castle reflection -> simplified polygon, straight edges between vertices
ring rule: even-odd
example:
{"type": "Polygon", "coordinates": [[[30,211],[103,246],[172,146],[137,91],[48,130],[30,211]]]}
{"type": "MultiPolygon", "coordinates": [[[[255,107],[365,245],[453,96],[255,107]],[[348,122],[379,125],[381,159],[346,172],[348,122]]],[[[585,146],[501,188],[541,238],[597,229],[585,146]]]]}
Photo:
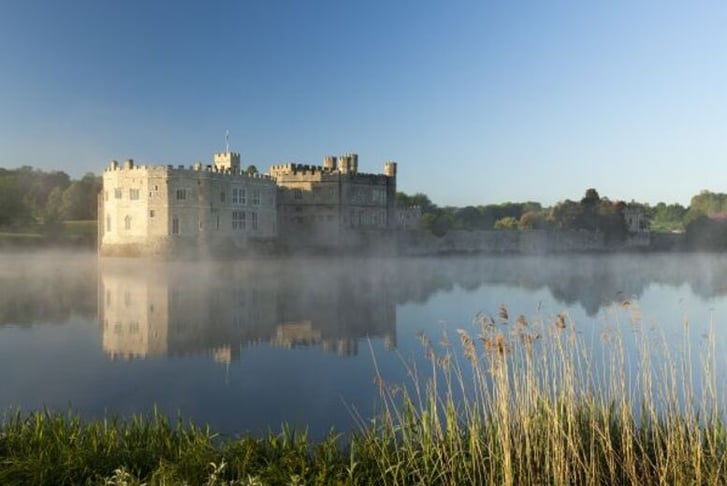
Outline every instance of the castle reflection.
{"type": "Polygon", "coordinates": [[[318,268],[303,264],[290,267],[281,262],[269,262],[264,265],[248,263],[182,264],[155,262],[116,262],[103,262],[99,267],[98,308],[103,350],[112,359],[144,358],[154,356],[209,354],[216,361],[229,362],[237,358],[242,348],[262,343],[285,348],[316,346],[342,356],[357,355],[359,339],[380,336],[388,349],[395,346],[396,321],[395,304],[384,284],[386,271],[357,272],[349,265],[334,265],[318,268]]]}

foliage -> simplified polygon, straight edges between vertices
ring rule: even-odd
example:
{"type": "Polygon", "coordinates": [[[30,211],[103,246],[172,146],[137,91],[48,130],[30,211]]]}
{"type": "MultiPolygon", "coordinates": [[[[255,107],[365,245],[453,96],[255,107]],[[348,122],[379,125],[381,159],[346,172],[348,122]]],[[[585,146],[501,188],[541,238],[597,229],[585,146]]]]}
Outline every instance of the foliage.
{"type": "Polygon", "coordinates": [[[705,190],[691,198],[690,206],[683,220],[685,227],[694,222],[702,217],[727,212],[727,194],[723,193],[715,193],[705,190]]]}
{"type": "Polygon", "coordinates": [[[431,371],[410,369],[411,383],[390,384],[376,371],[382,413],[351,436],[331,435],[317,443],[287,426],[277,434],[223,438],[209,429],[178,418],[175,424],[158,413],[124,419],[114,417],[84,422],[75,413],[7,412],[0,423],[0,484],[62,485],[67,484],[145,485],[168,484],[341,484],[726,484],[727,435],[722,418],[725,412],[715,371],[714,332],[710,329],[698,356],[691,353],[688,325],[683,340],[669,340],[644,325],[636,303],[624,300],[614,320],[602,332],[603,343],[596,355],[591,340],[565,312],[550,316],[514,316],[502,305],[493,316],[477,315],[470,329],[459,329],[454,345],[446,333],[436,345],[424,335],[420,337],[431,371]]]}
{"type": "Polygon", "coordinates": [[[518,220],[511,216],[507,216],[496,221],[494,225],[494,230],[518,230],[518,220]]]}
{"type": "Polygon", "coordinates": [[[85,174],[83,178],[72,182],[67,174],[58,171],[46,172],[25,166],[14,170],[0,169],[0,226],[25,225],[32,222],[51,222],[74,219],[79,220],[96,220],[97,204],[97,195],[101,187],[101,180],[92,173],[85,174]]]}
{"type": "Polygon", "coordinates": [[[548,225],[545,217],[542,211],[535,211],[531,210],[524,213],[520,218],[518,223],[518,227],[520,230],[547,229],[548,225]]]}
{"type": "Polygon", "coordinates": [[[723,220],[713,220],[702,214],[699,214],[687,224],[685,229],[687,246],[692,249],[705,250],[722,250],[727,249],[727,221],[723,220]]]}
{"type": "MultiPolygon", "coordinates": [[[[20,233],[39,236],[38,243],[66,240],[63,221],[76,220],[95,221],[97,217],[97,195],[101,188],[101,179],[89,172],[79,180],[72,182],[67,174],[58,171],[46,172],[26,166],[12,170],[0,169],[0,228],[9,234],[20,233]]],[[[86,245],[92,245],[96,237],[95,233],[76,240],[86,245]]],[[[8,235],[4,240],[12,244],[21,240],[8,235]]]]}
{"type": "Polygon", "coordinates": [[[434,212],[436,210],[436,206],[431,201],[428,196],[422,193],[417,193],[411,196],[408,195],[402,192],[397,192],[395,195],[395,205],[399,207],[420,207],[423,214],[434,212]]]}
{"type": "Polygon", "coordinates": [[[684,220],[688,209],[677,203],[668,205],[663,202],[659,202],[654,208],[653,216],[651,219],[650,230],[656,232],[680,232],[685,230],[685,224],[684,220]]]}
{"type": "Polygon", "coordinates": [[[436,236],[440,237],[445,235],[449,231],[453,224],[453,219],[451,215],[443,211],[440,210],[435,212],[431,212],[423,214],[420,223],[423,228],[429,230],[436,236]]]}
{"type": "Polygon", "coordinates": [[[556,204],[551,210],[548,219],[551,225],[557,229],[599,231],[605,234],[607,238],[617,240],[625,237],[627,231],[623,213],[626,206],[624,203],[615,203],[605,198],[601,198],[595,189],[588,189],[579,203],[569,200],[556,204]]]}

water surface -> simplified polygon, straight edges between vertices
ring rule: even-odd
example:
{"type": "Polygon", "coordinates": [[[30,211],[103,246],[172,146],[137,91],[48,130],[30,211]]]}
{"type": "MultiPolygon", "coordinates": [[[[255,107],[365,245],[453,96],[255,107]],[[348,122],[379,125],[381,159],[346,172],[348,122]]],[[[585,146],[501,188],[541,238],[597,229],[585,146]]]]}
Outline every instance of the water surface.
{"type": "Polygon", "coordinates": [[[505,304],[510,314],[546,319],[565,311],[584,334],[596,336],[614,323],[630,319],[637,308],[639,322],[669,340],[689,339],[697,349],[711,327],[714,331],[718,368],[727,370],[727,258],[713,255],[618,255],[538,257],[467,257],[392,259],[321,258],[269,259],[235,262],[180,263],[139,260],[100,260],[94,254],[1,254],[0,260],[0,407],[74,409],[86,417],[147,412],[155,407],[174,417],[177,412],[229,434],[277,430],[284,421],[307,428],[313,436],[321,436],[332,427],[344,431],[356,426],[353,416],[371,417],[377,402],[375,364],[389,382],[407,382],[406,363],[423,365],[424,353],[416,336],[421,332],[433,337],[462,328],[477,334],[476,316],[489,315],[496,319],[499,306],[505,304]],[[638,302],[625,310],[624,301],[638,302]]]}

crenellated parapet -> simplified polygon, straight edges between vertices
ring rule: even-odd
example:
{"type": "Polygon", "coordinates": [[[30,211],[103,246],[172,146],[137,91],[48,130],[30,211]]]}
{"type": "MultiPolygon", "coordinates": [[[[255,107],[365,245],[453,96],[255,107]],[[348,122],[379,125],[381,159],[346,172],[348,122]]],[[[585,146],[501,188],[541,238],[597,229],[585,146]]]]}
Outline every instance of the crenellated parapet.
{"type": "Polygon", "coordinates": [[[139,174],[143,172],[162,172],[167,175],[199,175],[199,173],[204,173],[221,176],[226,176],[238,178],[265,180],[274,180],[270,175],[258,172],[250,173],[239,168],[236,169],[224,167],[214,164],[204,164],[200,162],[196,162],[190,166],[180,165],[175,166],[171,164],[143,165],[135,165],[133,159],[128,159],[122,164],[115,160],[112,160],[104,171],[106,173],[114,172],[125,173],[131,175],[135,172],[139,174]]]}
{"type": "Polygon", "coordinates": [[[322,165],[313,165],[297,163],[283,163],[272,165],[269,170],[269,174],[274,178],[278,179],[284,176],[317,176],[334,175],[361,176],[369,178],[374,177],[396,177],[397,167],[396,162],[388,161],[384,164],[384,174],[362,173],[358,171],[358,154],[352,153],[347,153],[337,157],[335,156],[324,156],[322,165]]]}

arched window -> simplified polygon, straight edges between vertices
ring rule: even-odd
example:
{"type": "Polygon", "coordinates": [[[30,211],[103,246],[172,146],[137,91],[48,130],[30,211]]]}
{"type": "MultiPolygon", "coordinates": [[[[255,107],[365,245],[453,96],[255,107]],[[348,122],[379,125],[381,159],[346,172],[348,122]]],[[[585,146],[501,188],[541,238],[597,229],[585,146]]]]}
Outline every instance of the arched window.
{"type": "Polygon", "coordinates": [[[128,215],[127,215],[124,220],[124,225],[126,230],[130,230],[131,228],[131,217],[128,215]]]}

